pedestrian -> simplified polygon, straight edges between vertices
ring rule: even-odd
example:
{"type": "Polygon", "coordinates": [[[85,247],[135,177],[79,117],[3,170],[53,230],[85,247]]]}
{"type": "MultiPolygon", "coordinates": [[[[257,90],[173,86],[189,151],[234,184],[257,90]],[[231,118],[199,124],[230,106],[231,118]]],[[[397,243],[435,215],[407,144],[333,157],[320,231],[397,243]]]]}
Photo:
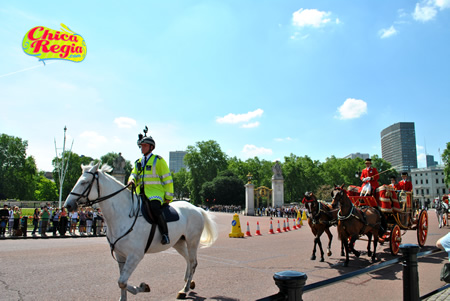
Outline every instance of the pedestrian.
{"type": "Polygon", "coordinates": [[[87,235],[91,235],[92,234],[93,216],[92,208],[87,208],[86,213],[86,229],[87,235]]]}
{"type": "Polygon", "coordinates": [[[0,209],[0,237],[5,237],[6,229],[6,227],[8,223],[9,216],[9,212],[6,204],[4,204],[3,209],[0,209]]]}
{"type": "Polygon", "coordinates": [[[44,205],[43,210],[40,214],[41,226],[41,230],[40,232],[42,237],[46,237],[47,236],[46,234],[49,221],[50,217],[50,214],[46,205],[45,207],[44,205]]]}
{"type": "MultiPolygon", "coordinates": [[[[167,164],[163,158],[152,153],[155,148],[155,142],[151,136],[147,137],[140,134],[137,143],[141,150],[143,157],[137,160],[127,183],[136,185],[136,191],[141,197],[143,202],[146,202],[145,207],[155,219],[158,225],[159,230],[162,236],[161,241],[162,244],[169,244],[170,242],[167,224],[162,213],[162,206],[170,203],[173,199],[174,194],[173,179],[167,164]]],[[[145,128],[144,132],[146,136],[147,131],[145,128]]]]}
{"type": "Polygon", "coordinates": [[[12,236],[13,232],[14,218],[14,211],[13,207],[11,207],[9,208],[9,212],[8,229],[8,235],[11,236],[12,236]]]}
{"type": "Polygon", "coordinates": [[[78,211],[75,211],[71,213],[70,221],[71,225],[69,233],[71,235],[76,235],[75,230],[76,232],[76,228],[78,221],[78,211]]]}
{"type": "Polygon", "coordinates": [[[59,208],[56,208],[56,209],[52,216],[53,230],[53,236],[56,236],[57,234],[57,230],[59,227],[60,212],[59,208]]]}
{"type": "Polygon", "coordinates": [[[81,236],[87,235],[86,234],[86,217],[87,219],[86,213],[82,207],[79,213],[79,232],[81,236]]]}
{"type": "Polygon", "coordinates": [[[40,212],[39,208],[36,208],[34,211],[33,216],[33,220],[32,222],[34,227],[32,232],[32,236],[36,236],[36,232],[38,229],[39,222],[40,218],[40,212]]]}
{"type": "Polygon", "coordinates": [[[65,236],[66,231],[67,227],[68,218],[67,217],[67,212],[65,209],[65,207],[62,207],[61,210],[60,215],[59,228],[59,232],[60,236],[65,236]]]}
{"type": "Polygon", "coordinates": [[[20,224],[21,212],[19,207],[17,206],[14,207],[14,212],[13,217],[14,215],[13,232],[13,236],[18,236],[19,224],[20,224]]]}

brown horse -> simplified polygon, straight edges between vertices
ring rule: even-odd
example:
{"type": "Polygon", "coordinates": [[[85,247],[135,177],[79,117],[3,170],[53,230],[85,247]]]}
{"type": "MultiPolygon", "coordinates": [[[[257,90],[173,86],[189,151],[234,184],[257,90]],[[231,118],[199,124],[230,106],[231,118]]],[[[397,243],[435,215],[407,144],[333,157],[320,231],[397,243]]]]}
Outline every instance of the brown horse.
{"type": "MultiPolygon", "coordinates": [[[[330,256],[332,255],[331,249],[331,245],[333,236],[329,230],[330,226],[337,225],[337,209],[333,210],[331,206],[323,202],[318,201],[312,192],[306,192],[303,201],[308,212],[308,223],[314,236],[315,236],[313,249],[312,253],[311,260],[316,260],[316,247],[318,244],[321,256],[320,262],[324,262],[324,253],[320,239],[321,235],[325,232],[329,239],[327,250],[327,255],[330,256]]],[[[341,256],[344,256],[343,245],[341,243],[341,256]]]]}
{"type": "Polygon", "coordinates": [[[372,262],[376,262],[376,249],[379,235],[383,234],[381,229],[381,214],[376,208],[370,207],[363,207],[359,208],[355,207],[349,198],[343,186],[336,186],[336,184],[332,194],[333,201],[332,203],[333,207],[339,205],[338,220],[338,231],[339,237],[344,245],[346,256],[344,266],[348,266],[349,260],[349,251],[353,252],[359,258],[360,253],[354,249],[354,242],[362,235],[367,235],[369,239],[368,248],[368,256],[371,256],[372,262]],[[374,248],[373,253],[370,250],[370,243],[373,235],[374,248]]]}

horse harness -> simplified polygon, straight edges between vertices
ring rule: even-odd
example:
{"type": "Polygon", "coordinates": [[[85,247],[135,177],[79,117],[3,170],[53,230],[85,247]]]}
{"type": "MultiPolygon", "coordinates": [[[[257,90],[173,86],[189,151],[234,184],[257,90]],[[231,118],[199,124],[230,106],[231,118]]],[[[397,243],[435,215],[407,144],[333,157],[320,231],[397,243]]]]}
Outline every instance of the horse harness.
{"type": "MultiPolygon", "coordinates": [[[[98,171],[94,172],[86,171],[84,172],[91,174],[93,178],[88,187],[80,194],[71,191],[70,194],[77,196],[76,203],[82,198],[86,198],[85,206],[91,206],[106,200],[118,194],[129,187],[131,184],[132,188],[131,192],[132,196],[132,202],[134,205],[134,195],[136,192],[136,188],[133,182],[129,184],[115,192],[103,197],[100,197],[100,187],[98,177],[98,171]],[[94,200],[89,200],[89,195],[93,185],[96,180],[97,184],[98,198],[94,200]]],[[[133,231],[135,225],[140,211],[140,198],[137,198],[137,211],[133,211],[133,205],[129,215],[130,219],[133,215],[135,217],[133,222],[130,228],[122,235],[112,243],[107,235],[106,237],[108,242],[110,246],[111,252],[112,257],[118,262],[113,253],[117,242],[133,231]]],[[[152,224],[152,226],[144,253],[147,252],[148,248],[149,248],[154,236],[156,228],[155,224],[152,224]]]]}
{"type": "Polygon", "coordinates": [[[311,220],[313,224],[323,224],[327,226],[334,225],[336,225],[338,221],[331,216],[330,217],[330,212],[324,210],[323,208],[324,204],[321,202],[316,200],[315,202],[319,203],[318,204],[318,210],[316,214],[311,214],[311,220]],[[328,217],[332,220],[322,220],[319,218],[321,214],[326,214],[324,215],[328,217]]]}
{"type": "MultiPolygon", "coordinates": [[[[341,215],[341,209],[339,209],[338,214],[338,219],[339,221],[343,221],[347,220],[352,217],[353,217],[360,221],[363,225],[363,226],[360,231],[360,234],[363,234],[367,226],[374,227],[381,224],[381,222],[374,225],[370,224],[367,223],[367,216],[365,212],[359,208],[355,207],[353,203],[350,201],[351,205],[351,209],[348,215],[344,216],[345,215],[341,215]],[[355,210],[360,213],[361,217],[354,213],[355,210]]],[[[379,215],[381,221],[381,216],[377,209],[376,211],[379,215]]],[[[370,208],[372,207],[366,206],[363,207],[370,208]]],[[[335,198],[334,196],[333,199],[335,198]]]]}

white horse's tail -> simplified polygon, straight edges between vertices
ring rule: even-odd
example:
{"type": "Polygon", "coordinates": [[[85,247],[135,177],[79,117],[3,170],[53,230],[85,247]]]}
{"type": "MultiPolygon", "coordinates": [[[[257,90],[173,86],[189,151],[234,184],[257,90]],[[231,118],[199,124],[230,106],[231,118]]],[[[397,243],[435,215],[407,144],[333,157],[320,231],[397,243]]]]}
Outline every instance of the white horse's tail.
{"type": "Polygon", "coordinates": [[[200,242],[203,246],[204,247],[208,247],[210,246],[217,240],[218,236],[217,224],[216,223],[213,216],[201,208],[199,208],[204,218],[205,223],[204,225],[204,229],[201,236],[200,242]]]}

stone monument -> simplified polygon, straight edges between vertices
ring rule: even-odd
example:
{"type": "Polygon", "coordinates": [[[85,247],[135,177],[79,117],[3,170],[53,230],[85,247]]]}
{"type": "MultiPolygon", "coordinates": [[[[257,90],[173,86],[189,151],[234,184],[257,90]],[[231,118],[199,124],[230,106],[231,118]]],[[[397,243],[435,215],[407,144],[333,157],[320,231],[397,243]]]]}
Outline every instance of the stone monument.
{"type": "Polygon", "coordinates": [[[272,180],[272,207],[277,208],[281,208],[284,204],[284,179],[282,173],[281,167],[279,163],[279,161],[276,161],[274,166],[272,168],[273,173],[272,180]]]}
{"type": "Polygon", "coordinates": [[[113,166],[112,176],[116,178],[117,180],[123,184],[125,184],[125,174],[126,174],[125,170],[126,162],[124,158],[122,156],[120,152],[119,155],[114,161],[113,166]]]}
{"type": "Polygon", "coordinates": [[[245,185],[246,191],[245,189],[246,193],[245,204],[246,204],[245,211],[245,215],[253,216],[255,215],[254,204],[254,186],[251,182],[252,176],[250,173],[247,175],[248,181],[249,182],[245,185]]]}

